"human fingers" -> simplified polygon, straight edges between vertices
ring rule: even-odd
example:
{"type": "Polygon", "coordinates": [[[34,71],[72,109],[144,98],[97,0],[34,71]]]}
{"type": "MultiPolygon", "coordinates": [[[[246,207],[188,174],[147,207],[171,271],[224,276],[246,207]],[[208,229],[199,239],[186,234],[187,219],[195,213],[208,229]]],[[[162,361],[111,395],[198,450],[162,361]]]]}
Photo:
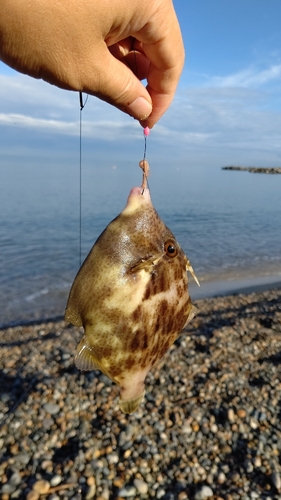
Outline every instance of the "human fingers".
{"type": "Polygon", "coordinates": [[[146,120],[142,122],[142,125],[152,127],[167,110],[173,99],[183,67],[185,54],[180,28],[176,15],[171,2],[166,4],[166,10],[161,10],[159,14],[154,17],[154,23],[155,33],[153,33],[153,43],[146,41],[151,32],[143,30],[140,33],[140,42],[135,44],[136,48],[144,53],[144,54],[150,62],[147,75],[147,89],[151,97],[153,105],[153,111],[146,120]]]}
{"type": "Polygon", "coordinates": [[[90,76],[86,85],[83,89],[83,92],[94,93],[94,95],[111,104],[140,121],[144,120],[152,113],[152,101],[149,93],[139,79],[134,73],[135,68],[145,75],[148,73],[148,67],[149,63],[144,55],[136,52],[130,52],[122,57],[122,51],[119,46],[109,50],[105,43],[101,43],[98,50],[96,49],[95,74],[93,82],[90,76]]]}
{"type": "MultiPolygon", "coordinates": [[[[152,111],[146,119],[140,121],[143,126],[153,127],[156,123],[169,107],[173,99],[184,63],[184,48],[179,24],[171,0],[163,0],[154,11],[138,32],[132,32],[130,37],[113,44],[109,48],[114,57],[128,64],[132,70],[131,78],[147,79],[147,90],[150,96],[152,104],[152,111]]],[[[130,89],[136,91],[139,87],[131,82],[130,89]]]]}

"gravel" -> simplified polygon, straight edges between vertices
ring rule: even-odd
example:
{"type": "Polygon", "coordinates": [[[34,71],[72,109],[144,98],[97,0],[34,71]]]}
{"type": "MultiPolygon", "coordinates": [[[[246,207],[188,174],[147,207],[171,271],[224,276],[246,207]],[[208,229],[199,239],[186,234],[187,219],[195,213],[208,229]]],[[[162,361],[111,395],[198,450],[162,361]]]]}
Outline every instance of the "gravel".
{"type": "Polygon", "coordinates": [[[126,416],[117,409],[118,387],[98,371],[82,373],[75,368],[73,361],[75,350],[82,332],[62,322],[54,322],[9,328],[0,332],[0,356],[2,371],[0,377],[0,447],[2,457],[0,463],[0,499],[55,500],[67,499],[110,500],[133,499],[194,500],[207,499],[222,500],[281,499],[281,289],[262,292],[196,301],[199,313],[160,362],[147,377],[145,401],[135,414],[126,416]]]}

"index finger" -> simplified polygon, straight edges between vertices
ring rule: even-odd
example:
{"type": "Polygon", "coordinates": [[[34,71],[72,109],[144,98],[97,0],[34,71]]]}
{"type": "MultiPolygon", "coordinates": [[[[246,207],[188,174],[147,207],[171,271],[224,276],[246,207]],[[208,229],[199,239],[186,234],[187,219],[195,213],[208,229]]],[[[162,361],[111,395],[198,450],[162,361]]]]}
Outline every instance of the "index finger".
{"type": "Polygon", "coordinates": [[[161,12],[162,19],[153,19],[140,31],[140,46],[142,51],[146,56],[150,63],[147,75],[147,90],[151,97],[153,105],[153,110],[149,117],[141,123],[144,126],[152,127],[167,110],[173,99],[183,67],[185,54],[181,32],[177,18],[171,3],[171,12],[167,13],[161,12]],[[155,25],[157,28],[154,32],[155,25]]]}

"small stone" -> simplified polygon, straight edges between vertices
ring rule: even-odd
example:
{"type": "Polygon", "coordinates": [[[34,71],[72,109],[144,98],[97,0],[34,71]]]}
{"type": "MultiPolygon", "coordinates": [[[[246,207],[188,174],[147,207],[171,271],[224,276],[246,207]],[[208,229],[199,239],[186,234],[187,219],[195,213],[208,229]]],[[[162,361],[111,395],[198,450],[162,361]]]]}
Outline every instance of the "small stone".
{"type": "Polygon", "coordinates": [[[44,470],[50,468],[52,468],[53,464],[51,460],[43,460],[42,465],[41,463],[41,468],[44,470]]]}
{"type": "Polygon", "coordinates": [[[106,457],[109,464],[117,464],[119,460],[119,458],[117,454],[112,453],[112,454],[107,455],[107,457],[106,457]]]}
{"type": "Polygon", "coordinates": [[[33,491],[34,491],[40,494],[44,494],[48,492],[50,488],[50,483],[46,480],[39,480],[35,482],[33,486],[33,491]]]}
{"type": "Polygon", "coordinates": [[[237,412],[237,416],[240,418],[245,418],[247,414],[245,410],[242,408],[240,409],[238,409],[237,412]]]}
{"type": "Polygon", "coordinates": [[[164,497],[165,493],[166,493],[164,489],[163,488],[159,488],[157,489],[156,498],[159,499],[161,498],[164,497]]]}
{"type": "Polygon", "coordinates": [[[31,491],[27,494],[26,499],[27,500],[39,500],[40,496],[41,495],[37,492],[35,491],[31,491]]]}
{"type": "Polygon", "coordinates": [[[217,481],[219,484],[223,484],[226,480],[226,476],[225,476],[224,472],[220,472],[218,476],[217,481]]]}
{"type": "Polygon", "coordinates": [[[256,499],[260,497],[260,495],[256,492],[252,491],[251,493],[250,491],[250,495],[251,499],[256,499]]]}
{"type": "Polygon", "coordinates": [[[228,419],[230,423],[234,423],[235,421],[235,417],[234,410],[231,408],[229,408],[228,411],[228,419]]]}
{"type": "Polygon", "coordinates": [[[259,425],[257,421],[253,418],[251,418],[250,421],[250,427],[255,430],[256,429],[257,429],[259,425]]]}
{"type": "Polygon", "coordinates": [[[200,427],[197,421],[193,421],[191,425],[193,432],[197,433],[198,432],[200,427]]]}
{"type": "Polygon", "coordinates": [[[245,463],[245,470],[248,472],[246,473],[250,473],[253,472],[254,468],[253,463],[252,464],[251,460],[246,460],[245,463]]]}
{"type": "Polygon", "coordinates": [[[18,485],[21,483],[22,479],[22,478],[19,472],[14,472],[10,478],[9,483],[10,483],[17,486],[18,485]]]}
{"type": "Polygon", "coordinates": [[[23,453],[19,453],[16,458],[17,462],[19,462],[24,465],[27,465],[30,460],[30,456],[27,454],[23,453]]]}
{"type": "Polygon", "coordinates": [[[272,482],[279,494],[281,491],[281,481],[280,474],[278,472],[274,472],[272,475],[272,482]]]}
{"type": "Polygon", "coordinates": [[[118,493],[118,496],[125,498],[132,497],[136,495],[136,488],[133,486],[126,486],[122,488],[121,488],[118,493]]]}
{"type": "Polygon", "coordinates": [[[117,477],[113,479],[113,485],[118,488],[122,488],[124,483],[124,480],[119,477],[117,477]]]}
{"type": "Polygon", "coordinates": [[[101,493],[101,496],[103,500],[109,500],[110,494],[108,487],[105,485],[101,493]]]}
{"type": "Polygon", "coordinates": [[[59,405],[54,403],[47,403],[43,405],[44,410],[48,413],[52,415],[54,415],[58,413],[60,409],[59,405]]]}
{"type": "Polygon", "coordinates": [[[93,484],[89,486],[85,499],[86,500],[90,500],[94,498],[96,494],[96,484],[93,484]]]}
{"type": "Polygon", "coordinates": [[[216,424],[212,424],[210,428],[211,432],[215,434],[217,433],[218,429],[217,425],[216,424]]]}
{"type": "Polygon", "coordinates": [[[50,417],[47,417],[43,419],[42,424],[42,425],[45,430],[49,430],[52,426],[54,424],[54,420],[50,417]]]}
{"type": "Polygon", "coordinates": [[[57,486],[61,483],[62,479],[62,476],[61,476],[57,474],[58,475],[53,476],[50,481],[50,485],[53,487],[57,486]]]}
{"type": "Polygon", "coordinates": [[[257,455],[254,459],[254,466],[258,468],[261,467],[262,463],[261,458],[258,456],[257,455]]]}
{"type": "Polygon", "coordinates": [[[180,492],[178,495],[177,500],[188,500],[188,496],[186,492],[182,491],[184,492],[180,492]]]}
{"type": "Polygon", "coordinates": [[[213,496],[213,492],[211,488],[208,486],[204,485],[195,495],[194,499],[197,500],[204,500],[213,496]]]}
{"type": "Polygon", "coordinates": [[[5,483],[2,487],[2,492],[3,494],[7,494],[9,495],[13,493],[16,489],[16,485],[14,485],[9,483],[5,483]]]}
{"type": "Polygon", "coordinates": [[[138,493],[146,495],[148,491],[148,486],[146,482],[144,480],[136,478],[135,480],[134,478],[134,485],[136,488],[138,492],[138,493]]]}

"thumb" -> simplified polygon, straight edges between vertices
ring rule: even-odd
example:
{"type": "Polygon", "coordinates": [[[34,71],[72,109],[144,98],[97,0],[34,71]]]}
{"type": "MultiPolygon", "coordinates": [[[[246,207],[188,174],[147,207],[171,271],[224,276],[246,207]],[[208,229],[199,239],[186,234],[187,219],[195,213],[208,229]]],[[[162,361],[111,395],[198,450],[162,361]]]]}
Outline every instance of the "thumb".
{"type": "Polygon", "coordinates": [[[120,109],[130,115],[139,120],[144,120],[152,113],[152,101],[150,95],[140,81],[126,64],[117,59],[111,54],[106,45],[104,45],[100,53],[100,57],[96,59],[96,68],[97,78],[95,82],[86,89],[84,89],[87,93],[92,94],[120,109]]]}

